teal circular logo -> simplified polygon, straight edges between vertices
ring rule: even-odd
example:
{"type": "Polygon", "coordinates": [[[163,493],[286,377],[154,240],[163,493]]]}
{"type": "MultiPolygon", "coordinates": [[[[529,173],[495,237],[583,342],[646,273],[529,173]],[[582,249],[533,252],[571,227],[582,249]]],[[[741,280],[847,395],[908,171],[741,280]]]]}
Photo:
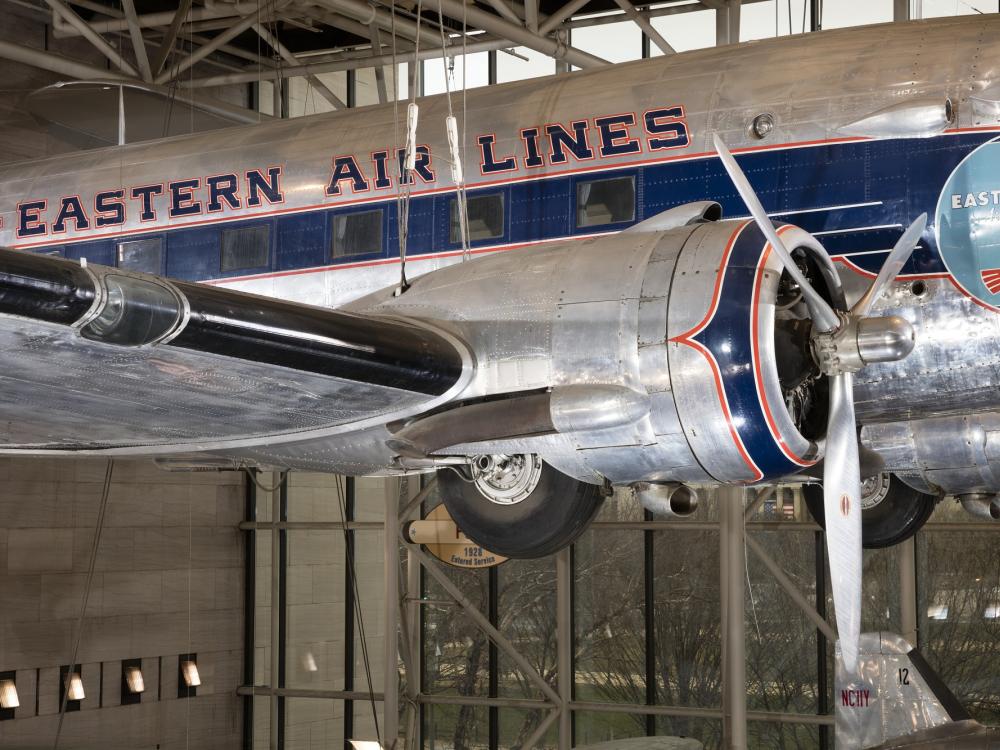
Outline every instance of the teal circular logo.
{"type": "Polygon", "coordinates": [[[996,311],[1000,311],[1000,141],[992,140],[975,149],[955,168],[946,183],[939,198],[936,213],[936,235],[940,255],[945,266],[956,282],[967,294],[996,311]]]}

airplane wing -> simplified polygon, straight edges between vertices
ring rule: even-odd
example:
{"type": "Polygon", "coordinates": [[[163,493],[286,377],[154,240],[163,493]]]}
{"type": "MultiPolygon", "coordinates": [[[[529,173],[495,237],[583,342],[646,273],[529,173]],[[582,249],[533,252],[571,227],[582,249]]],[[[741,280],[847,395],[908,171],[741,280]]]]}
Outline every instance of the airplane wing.
{"type": "Polygon", "coordinates": [[[352,314],[54,258],[0,248],[0,346],[4,353],[0,379],[0,452],[150,454],[218,450],[319,438],[417,414],[444,402],[465,385],[471,372],[470,358],[461,341],[416,321],[352,314]]]}

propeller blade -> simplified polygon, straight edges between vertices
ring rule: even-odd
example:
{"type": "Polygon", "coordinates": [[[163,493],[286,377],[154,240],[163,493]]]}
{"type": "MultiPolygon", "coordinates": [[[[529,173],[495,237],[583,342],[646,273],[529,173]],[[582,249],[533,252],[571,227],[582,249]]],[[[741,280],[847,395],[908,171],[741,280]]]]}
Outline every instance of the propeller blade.
{"type": "Polygon", "coordinates": [[[859,317],[866,317],[884,289],[892,282],[905,265],[920,239],[926,226],[927,214],[923,213],[913,221],[897,242],[879,272],[877,277],[865,293],[852,308],[851,313],[859,317]]]}
{"type": "Polygon", "coordinates": [[[855,670],[859,645],[862,596],[862,536],[859,457],[853,397],[853,377],[851,373],[843,373],[830,378],[830,411],[826,444],[824,476],[824,509],[829,561],[837,627],[844,666],[850,673],[855,670]]]}
{"type": "Polygon", "coordinates": [[[840,319],[834,310],[812,287],[801,272],[777,233],[770,219],[764,210],[745,175],[720,137],[716,133],[713,137],[715,147],[726,170],[757,224],[782,261],[791,276],[799,286],[813,316],[813,323],[819,330],[831,331],[839,327],[840,319]]]}

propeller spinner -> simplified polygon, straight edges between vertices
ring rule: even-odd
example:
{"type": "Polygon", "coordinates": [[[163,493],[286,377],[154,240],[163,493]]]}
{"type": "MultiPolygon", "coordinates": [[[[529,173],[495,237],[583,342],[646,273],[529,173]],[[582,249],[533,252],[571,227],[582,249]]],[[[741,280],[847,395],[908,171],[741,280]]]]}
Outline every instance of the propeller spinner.
{"type": "Polygon", "coordinates": [[[764,210],[745,175],[720,137],[715,134],[714,145],[726,170],[757,224],[802,292],[813,320],[812,349],[820,369],[830,379],[830,398],[823,480],[827,541],[836,618],[844,667],[852,673],[856,669],[860,631],[862,587],[862,526],[861,519],[859,450],[853,395],[853,374],[869,363],[902,360],[914,346],[914,333],[910,323],[899,317],[867,317],[875,302],[904,266],[925,229],[927,216],[922,213],[900,237],[871,286],[848,312],[838,312],[811,286],[794,261],[764,210]]]}

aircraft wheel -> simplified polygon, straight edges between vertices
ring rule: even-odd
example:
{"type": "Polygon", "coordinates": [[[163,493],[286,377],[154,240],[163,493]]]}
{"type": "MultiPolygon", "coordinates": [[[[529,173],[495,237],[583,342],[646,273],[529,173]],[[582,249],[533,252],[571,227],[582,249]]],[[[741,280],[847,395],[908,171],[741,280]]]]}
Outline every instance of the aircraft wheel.
{"type": "Polygon", "coordinates": [[[601,505],[605,495],[603,487],[582,482],[557,471],[533,454],[476,456],[472,466],[472,480],[450,469],[437,470],[438,484],[443,501],[456,524],[470,539],[490,551],[509,558],[537,558],[556,552],[572,542],[585,530],[601,505]]]}
{"type": "MultiPolygon", "coordinates": [[[[883,473],[862,481],[862,521],[863,547],[869,549],[882,548],[895,545],[913,536],[929,518],[938,500],[936,496],[922,493],[908,486],[892,473],[883,473]]],[[[811,515],[820,526],[825,528],[825,522],[822,485],[817,484],[803,486],[803,495],[811,515]]]]}

